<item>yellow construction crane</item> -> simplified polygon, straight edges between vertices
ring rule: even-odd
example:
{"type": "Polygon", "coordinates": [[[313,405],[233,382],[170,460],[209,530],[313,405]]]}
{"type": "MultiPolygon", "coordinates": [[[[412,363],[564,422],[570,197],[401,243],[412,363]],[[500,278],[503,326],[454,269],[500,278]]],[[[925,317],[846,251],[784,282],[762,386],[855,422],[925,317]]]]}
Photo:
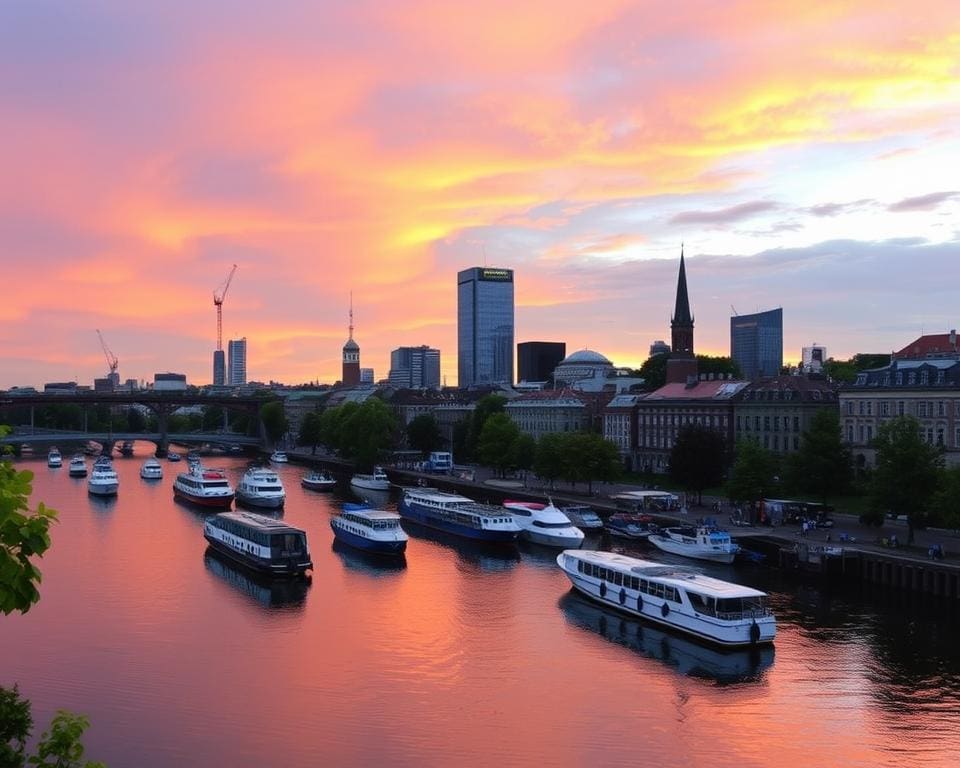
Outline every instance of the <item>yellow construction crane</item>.
{"type": "Polygon", "coordinates": [[[234,264],[227,278],[213,294],[213,298],[217,313],[217,351],[222,350],[222,306],[228,289],[237,268],[237,264],[234,264]]]}

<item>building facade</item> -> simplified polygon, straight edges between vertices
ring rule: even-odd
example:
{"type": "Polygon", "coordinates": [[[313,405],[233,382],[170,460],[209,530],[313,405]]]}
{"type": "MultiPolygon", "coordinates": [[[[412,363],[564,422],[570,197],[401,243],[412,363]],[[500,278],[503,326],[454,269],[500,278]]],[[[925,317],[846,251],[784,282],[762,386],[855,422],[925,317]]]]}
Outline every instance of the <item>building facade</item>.
{"type": "Polygon", "coordinates": [[[587,404],[571,390],[546,390],[538,392],[526,393],[508,402],[505,407],[506,413],[522,432],[531,435],[536,441],[545,434],[583,431],[589,427],[590,415],[587,404]]]}
{"type": "Polygon", "coordinates": [[[744,378],[749,379],[778,376],[783,366],[783,331],[782,308],[747,315],[737,315],[730,318],[730,356],[737,363],[744,378]]]}
{"type": "Polygon", "coordinates": [[[546,382],[552,377],[554,370],[566,355],[566,344],[562,342],[531,341],[517,344],[518,380],[528,382],[546,382]]]}
{"type": "Polygon", "coordinates": [[[391,366],[388,378],[389,384],[394,387],[417,389],[440,389],[440,351],[425,345],[417,347],[401,347],[391,351],[391,366]]]}
{"type": "Polygon", "coordinates": [[[214,386],[224,386],[226,383],[226,373],[225,354],[222,349],[214,350],[213,357],[213,380],[212,382],[214,386]]]}
{"type": "Polygon", "coordinates": [[[156,373],[154,376],[154,385],[153,387],[155,391],[185,391],[187,388],[187,382],[186,375],[183,374],[169,373],[156,373]]]}
{"type": "Polygon", "coordinates": [[[734,405],[735,421],[735,439],[753,439],[765,448],[776,453],[785,454],[799,450],[803,434],[809,427],[814,414],[822,408],[838,409],[838,392],[836,386],[822,379],[812,379],[802,376],[779,376],[752,382],[744,389],[734,405]]]}
{"type": "Polygon", "coordinates": [[[458,383],[460,387],[495,384],[512,384],[514,371],[513,362],[514,336],[514,270],[497,268],[475,267],[458,272],[458,383]]]}
{"type": "Polygon", "coordinates": [[[231,386],[241,386],[247,383],[247,342],[245,337],[238,340],[231,340],[228,342],[227,367],[227,383],[231,386]]]}
{"type": "Polygon", "coordinates": [[[822,346],[814,344],[814,345],[802,348],[801,359],[801,367],[803,372],[808,373],[821,373],[825,362],[828,358],[826,348],[822,346]]]}
{"type": "Polygon", "coordinates": [[[628,469],[633,470],[636,466],[637,432],[637,421],[638,405],[643,396],[639,394],[618,394],[606,406],[602,415],[602,434],[605,439],[615,444],[625,465],[628,469]]]}

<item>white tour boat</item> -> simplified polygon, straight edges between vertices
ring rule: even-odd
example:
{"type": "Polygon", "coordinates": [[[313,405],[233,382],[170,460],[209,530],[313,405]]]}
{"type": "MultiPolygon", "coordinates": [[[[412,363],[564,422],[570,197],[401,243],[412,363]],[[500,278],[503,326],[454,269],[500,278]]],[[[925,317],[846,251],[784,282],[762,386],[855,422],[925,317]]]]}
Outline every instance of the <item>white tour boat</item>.
{"type": "Polygon", "coordinates": [[[301,486],[307,489],[321,491],[328,490],[332,490],[336,485],[337,481],[329,472],[323,471],[312,472],[301,479],[301,486]]]}
{"type": "Polygon", "coordinates": [[[265,468],[252,468],[247,470],[241,479],[236,489],[236,497],[238,501],[250,506],[254,506],[275,509],[283,507],[285,500],[285,489],[279,477],[275,471],[265,468]]]}
{"type": "Polygon", "coordinates": [[[245,511],[219,513],[204,521],[204,536],[213,549],[246,566],[261,572],[277,576],[302,575],[313,568],[304,531],[279,520],[245,511]]]}
{"type": "Polygon", "coordinates": [[[62,465],[62,455],[56,446],[49,448],[47,459],[48,467],[55,468],[60,468],[62,465]]]}
{"type": "Polygon", "coordinates": [[[234,491],[225,474],[222,470],[205,468],[198,463],[192,463],[187,472],[179,473],[173,485],[174,496],[197,505],[218,508],[230,508],[234,498],[234,491]]]}
{"type": "Polygon", "coordinates": [[[520,529],[509,513],[501,507],[477,503],[466,497],[429,488],[407,488],[401,501],[398,505],[398,511],[403,518],[452,534],[479,541],[503,543],[516,542],[520,529]]]}
{"type": "Polygon", "coordinates": [[[282,451],[276,450],[270,455],[270,461],[274,463],[288,463],[289,460],[286,453],[282,451]]]}
{"type": "Polygon", "coordinates": [[[100,457],[94,464],[93,469],[88,480],[88,492],[93,495],[104,496],[112,496],[118,494],[119,484],[118,475],[114,469],[112,463],[108,457],[100,457]]]}
{"type": "Polygon", "coordinates": [[[390,486],[390,482],[388,477],[381,467],[377,466],[374,469],[372,474],[356,474],[352,476],[350,483],[351,486],[356,489],[389,491],[390,486]]]}
{"type": "Polygon", "coordinates": [[[157,480],[162,479],[163,473],[161,463],[155,458],[148,458],[141,467],[140,472],[140,478],[147,480],[157,480]]]}
{"type": "Polygon", "coordinates": [[[580,548],[585,538],[583,531],[573,525],[567,516],[551,503],[546,505],[540,503],[506,500],[503,504],[520,528],[520,538],[541,545],[568,548],[580,548]]]}
{"type": "Polygon", "coordinates": [[[68,472],[69,476],[74,477],[85,477],[88,473],[85,457],[81,454],[76,454],[71,459],[69,463],[68,472]]]}
{"type": "Polygon", "coordinates": [[[642,560],[611,552],[576,550],[566,550],[558,555],[557,562],[578,591],[599,603],[726,647],[740,647],[772,642],[776,634],[776,619],[767,604],[767,595],[761,591],[704,575],[688,568],[642,560]]]}
{"type": "Polygon", "coordinates": [[[339,515],[331,518],[330,524],[337,540],[356,548],[373,554],[400,555],[404,553],[409,537],[400,525],[400,516],[392,512],[360,508],[356,505],[352,505],[339,515]]]}
{"type": "Polygon", "coordinates": [[[732,541],[728,532],[706,526],[692,527],[692,526],[664,528],[661,532],[648,536],[647,540],[662,551],[692,558],[728,564],[732,563],[741,548],[732,541]]]}

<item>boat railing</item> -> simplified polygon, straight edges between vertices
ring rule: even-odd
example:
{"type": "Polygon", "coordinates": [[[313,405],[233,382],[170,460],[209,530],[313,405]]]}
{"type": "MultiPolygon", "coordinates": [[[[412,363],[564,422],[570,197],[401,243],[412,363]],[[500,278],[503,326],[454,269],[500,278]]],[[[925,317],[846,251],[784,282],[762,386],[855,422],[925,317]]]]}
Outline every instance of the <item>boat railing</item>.
{"type": "Polygon", "coordinates": [[[772,609],[768,608],[760,608],[737,611],[718,611],[713,614],[717,618],[722,620],[733,621],[768,617],[773,615],[772,609]]]}

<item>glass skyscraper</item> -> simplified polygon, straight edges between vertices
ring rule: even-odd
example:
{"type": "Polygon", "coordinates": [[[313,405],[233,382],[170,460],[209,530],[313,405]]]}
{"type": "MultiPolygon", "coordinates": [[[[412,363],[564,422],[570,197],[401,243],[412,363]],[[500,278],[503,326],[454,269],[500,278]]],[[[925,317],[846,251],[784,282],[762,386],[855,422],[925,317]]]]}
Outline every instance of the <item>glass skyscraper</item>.
{"type": "Polygon", "coordinates": [[[783,333],[782,308],[748,315],[739,315],[730,318],[730,339],[731,357],[739,366],[744,379],[754,379],[779,375],[783,362],[783,333]]]}
{"type": "Polygon", "coordinates": [[[227,383],[231,386],[243,385],[247,383],[246,360],[246,337],[238,340],[232,340],[228,342],[227,383]]]}
{"type": "Polygon", "coordinates": [[[514,316],[514,293],[513,270],[497,268],[475,267],[458,272],[458,383],[460,387],[482,384],[513,384],[514,316]]]}

